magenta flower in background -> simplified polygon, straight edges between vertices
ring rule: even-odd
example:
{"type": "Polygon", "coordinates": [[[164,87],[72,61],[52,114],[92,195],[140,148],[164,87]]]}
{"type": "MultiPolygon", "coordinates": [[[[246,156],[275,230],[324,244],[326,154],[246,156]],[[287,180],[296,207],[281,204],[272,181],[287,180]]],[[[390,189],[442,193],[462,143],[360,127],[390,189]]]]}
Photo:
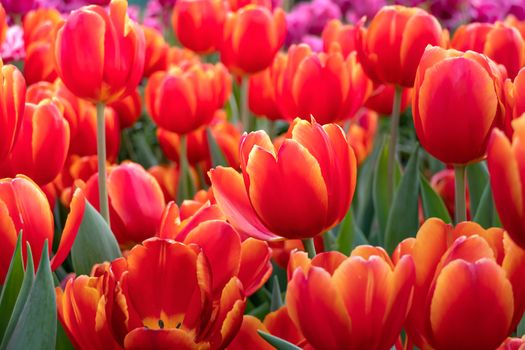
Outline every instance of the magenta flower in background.
{"type": "Polygon", "coordinates": [[[25,56],[24,42],[23,35],[23,31],[22,26],[14,25],[9,27],[6,34],[6,39],[2,44],[0,48],[0,55],[5,63],[15,61],[23,60],[25,56]]]}
{"type": "Polygon", "coordinates": [[[303,38],[308,35],[311,36],[319,36],[327,22],[333,19],[340,19],[342,14],[340,9],[337,4],[329,0],[314,0],[311,2],[300,3],[293,8],[291,12],[287,16],[287,24],[288,32],[286,40],[286,45],[303,42],[303,38]]]}
{"type": "Polygon", "coordinates": [[[33,0],[2,0],[1,2],[5,10],[8,14],[17,14],[22,15],[26,13],[35,7],[37,1],[33,0]]]}

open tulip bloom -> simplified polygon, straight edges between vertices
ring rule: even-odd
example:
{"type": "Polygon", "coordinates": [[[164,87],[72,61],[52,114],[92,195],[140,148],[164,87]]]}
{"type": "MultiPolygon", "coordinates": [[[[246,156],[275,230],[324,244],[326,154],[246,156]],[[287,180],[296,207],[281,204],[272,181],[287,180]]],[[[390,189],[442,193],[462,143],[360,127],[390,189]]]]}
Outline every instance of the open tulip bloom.
{"type": "Polygon", "coordinates": [[[159,350],[519,350],[525,346],[525,1],[463,1],[213,0],[97,0],[3,0],[0,11],[0,349],[159,350]]]}

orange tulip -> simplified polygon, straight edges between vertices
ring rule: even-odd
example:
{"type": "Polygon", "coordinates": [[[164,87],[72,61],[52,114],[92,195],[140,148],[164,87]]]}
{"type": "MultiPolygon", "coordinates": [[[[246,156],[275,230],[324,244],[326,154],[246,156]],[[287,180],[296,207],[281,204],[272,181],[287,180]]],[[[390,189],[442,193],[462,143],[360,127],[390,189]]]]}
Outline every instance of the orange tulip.
{"type": "Polygon", "coordinates": [[[55,188],[59,195],[62,203],[65,207],[69,207],[72,199],[73,192],[75,189],[75,183],[79,180],[86,183],[92,175],[96,173],[98,168],[96,155],[81,157],[74,155],[68,157],[60,174],[55,179],[51,185],[55,188]]]}
{"type": "MultiPolygon", "coordinates": [[[[505,95],[508,106],[508,121],[515,119],[521,116],[525,111],[525,68],[522,68],[518,73],[512,82],[509,80],[506,81],[505,86],[505,95]]],[[[513,132],[507,127],[504,131],[510,136],[513,132]]]]}
{"type": "Polygon", "coordinates": [[[145,92],[145,100],[148,111],[155,123],[161,128],[180,134],[187,134],[210,122],[215,112],[223,106],[231,93],[231,79],[225,67],[220,63],[215,65],[209,64],[186,64],[181,67],[172,66],[168,72],[157,72],[150,77],[145,92]]]}
{"type": "Polygon", "coordinates": [[[4,8],[3,7],[1,3],[0,6],[0,45],[5,40],[8,28],[7,19],[6,13],[4,8]]]}
{"type": "Polygon", "coordinates": [[[175,34],[182,45],[198,53],[208,53],[218,50],[222,41],[222,35],[227,13],[226,2],[219,0],[182,0],[176,2],[173,12],[172,21],[175,34]]]}
{"type": "Polygon", "coordinates": [[[411,256],[416,266],[416,281],[412,305],[405,326],[409,343],[423,349],[496,349],[517,325],[521,318],[525,309],[525,286],[522,277],[525,272],[525,252],[513,243],[501,228],[484,229],[474,222],[463,222],[453,227],[444,223],[438,219],[433,218],[427,220],[421,227],[415,238],[409,238],[400,243],[394,254],[394,263],[407,256],[411,256]]]}
{"type": "Polygon", "coordinates": [[[349,257],[337,252],[321,253],[310,261],[303,252],[293,254],[290,263],[294,268],[287,290],[286,303],[290,317],[314,349],[390,349],[398,339],[409,307],[416,274],[412,257],[408,256],[402,258],[395,267],[383,249],[370,246],[358,246],[349,257]]]}
{"type": "Polygon", "coordinates": [[[53,8],[38,8],[38,9],[30,11],[24,15],[23,22],[24,40],[24,44],[26,48],[32,43],[41,40],[50,38],[54,31],[56,31],[56,26],[60,24],[63,20],[62,16],[59,11],[53,8]]]}
{"type": "Polygon", "coordinates": [[[312,116],[321,124],[339,121],[352,117],[361,106],[366,99],[372,88],[372,84],[357,61],[356,53],[352,54],[345,60],[340,52],[320,53],[315,53],[305,44],[301,45],[290,47],[285,68],[275,83],[277,91],[277,102],[284,117],[291,120],[297,117],[308,119],[312,116]]]}
{"type": "MultiPolygon", "coordinates": [[[[34,263],[38,266],[44,244],[47,239],[50,256],[53,244],[54,230],[53,214],[45,194],[32,180],[19,174],[16,178],[5,178],[0,180],[0,238],[2,245],[0,252],[0,284],[3,284],[16,245],[18,233],[23,231],[22,242],[24,256],[26,256],[26,242],[30,245],[34,263]]],[[[85,200],[84,196],[80,190],[76,190],[71,205],[71,210],[66,222],[57,251],[50,262],[53,270],[60,266],[67,256],[73,244],[84,214],[85,200]]]]}
{"type": "MultiPolygon", "coordinates": [[[[393,85],[375,84],[372,92],[369,96],[364,105],[367,108],[377,112],[382,116],[390,117],[392,113],[395,88],[393,85]]],[[[412,89],[404,88],[402,91],[400,109],[400,113],[403,113],[411,103],[412,93],[412,89]]]]}
{"type": "Polygon", "coordinates": [[[144,77],[148,77],[159,70],[163,70],[167,68],[167,58],[169,46],[165,41],[161,33],[155,29],[145,26],[142,27],[144,32],[145,40],[145,63],[143,75],[144,77]]]}
{"type": "Polygon", "coordinates": [[[37,183],[41,185],[49,183],[59,174],[63,167],[68,153],[70,141],[70,134],[68,122],[63,118],[62,108],[59,101],[44,100],[37,105],[26,103],[23,120],[19,135],[9,157],[8,164],[12,175],[23,174],[31,178],[37,183]]]}
{"type": "Polygon", "coordinates": [[[333,123],[321,127],[314,119],[312,123],[297,119],[292,126],[291,137],[285,139],[277,150],[264,130],[242,135],[240,147],[240,158],[243,175],[237,173],[234,169],[219,167],[209,172],[215,199],[229,221],[238,231],[252,237],[267,240],[274,240],[282,237],[291,238],[308,238],[317,236],[340,222],[347,212],[353,196],[356,182],[356,161],[354,153],[347,141],[342,129],[333,123]]]}
{"type": "Polygon", "coordinates": [[[249,101],[249,107],[252,112],[257,115],[266,117],[270,120],[275,120],[282,119],[282,114],[277,104],[275,82],[283,71],[286,61],[286,55],[278,53],[272,65],[261,72],[251,75],[249,79],[249,90],[248,95],[249,101]]]}
{"type": "Polygon", "coordinates": [[[1,135],[0,140],[0,162],[6,157],[11,150],[15,142],[22,123],[24,112],[26,89],[25,81],[22,75],[14,65],[4,65],[0,58],[1,77],[0,92],[0,131],[1,135]]]}
{"type": "Polygon", "coordinates": [[[372,152],[375,138],[378,126],[378,114],[370,110],[362,109],[351,122],[350,127],[347,133],[347,137],[350,144],[355,152],[358,164],[362,164],[367,157],[372,152]]]}
{"type": "Polygon", "coordinates": [[[251,4],[242,8],[236,13],[229,12],[225,25],[223,41],[220,50],[222,62],[233,72],[238,75],[258,73],[271,65],[278,51],[284,42],[286,31],[286,25],[285,14],[283,10],[279,8],[275,9],[272,13],[268,8],[251,4]]]}
{"type": "Polygon", "coordinates": [[[520,32],[521,36],[525,39],[525,21],[520,21],[513,15],[508,15],[505,19],[505,23],[514,27],[520,32]]]}
{"type": "Polygon", "coordinates": [[[331,47],[334,47],[342,53],[345,58],[352,52],[356,51],[356,44],[355,39],[357,28],[349,24],[344,26],[339,20],[335,19],[327,23],[324,28],[322,33],[323,47],[323,51],[327,53],[334,49],[331,47]]]}
{"type": "Polygon", "coordinates": [[[500,22],[494,24],[486,23],[473,23],[461,26],[457,29],[451,42],[451,47],[458,50],[463,51],[472,50],[484,54],[496,62],[503,65],[507,70],[509,77],[515,77],[519,69],[525,65],[525,40],[516,28],[500,22]]]}
{"type": "Polygon", "coordinates": [[[142,111],[142,103],[140,95],[138,91],[134,90],[131,94],[108,105],[110,107],[114,110],[119,120],[119,125],[122,130],[131,126],[140,118],[142,111]]]}
{"type": "Polygon", "coordinates": [[[359,60],[369,77],[378,83],[394,84],[409,88],[413,86],[418,64],[427,45],[446,46],[448,41],[448,33],[443,31],[437,19],[420,8],[409,8],[401,6],[384,6],[373,18],[368,29],[362,28],[360,22],[356,36],[356,43],[359,60]]]}
{"type": "Polygon", "coordinates": [[[246,300],[241,282],[234,276],[227,281],[222,289],[212,293],[213,267],[208,264],[204,252],[196,245],[188,245],[170,240],[152,238],[131,249],[127,257],[114,260],[111,264],[95,267],[91,277],[82,276],[69,280],[64,289],[56,288],[58,317],[75,348],[132,349],[158,348],[163,349],[225,349],[241,326],[246,300]]]}
{"type": "Polygon", "coordinates": [[[501,72],[493,61],[481,54],[470,51],[465,53],[454,50],[447,50],[437,47],[428,47],[422,57],[416,77],[412,107],[414,124],[419,141],[430,154],[445,163],[466,164],[479,160],[485,156],[486,148],[492,127],[504,125],[505,121],[505,109],[501,101],[503,92],[503,78],[501,72]]]}
{"type": "Polygon", "coordinates": [[[79,97],[95,102],[109,103],[130,93],[136,88],[142,77],[144,65],[145,41],[142,29],[127,16],[127,0],[112,0],[109,6],[109,14],[100,6],[92,5],[83,7],[71,13],[64,24],[58,31],[54,49],[57,73],[68,88],[79,97]]]}
{"type": "Polygon", "coordinates": [[[512,144],[500,130],[494,130],[491,136],[487,152],[487,163],[490,175],[491,185],[494,201],[502,223],[512,239],[516,244],[525,249],[525,214],[523,201],[522,181],[522,177],[525,173],[522,166],[524,147],[522,143],[525,141],[525,115],[511,122],[514,128],[514,134],[512,144]]]}
{"type": "Polygon", "coordinates": [[[249,5],[255,5],[265,7],[271,10],[273,6],[272,5],[272,1],[270,0],[228,0],[229,8],[232,11],[237,11],[249,5]]]}
{"type": "MultiPolygon", "coordinates": [[[[156,180],[138,164],[127,162],[109,169],[107,179],[111,228],[121,246],[125,247],[133,243],[140,242],[155,235],[159,227],[162,214],[165,204],[164,196],[160,187],[156,180]]],[[[98,174],[94,174],[87,182],[85,188],[86,197],[93,206],[98,209],[99,205],[98,196],[98,174]]]]}
{"type": "Polygon", "coordinates": [[[157,165],[152,167],[147,170],[155,179],[158,183],[163,193],[166,202],[176,200],[177,196],[177,190],[179,178],[179,170],[177,166],[173,164],[169,165],[157,165]]]}

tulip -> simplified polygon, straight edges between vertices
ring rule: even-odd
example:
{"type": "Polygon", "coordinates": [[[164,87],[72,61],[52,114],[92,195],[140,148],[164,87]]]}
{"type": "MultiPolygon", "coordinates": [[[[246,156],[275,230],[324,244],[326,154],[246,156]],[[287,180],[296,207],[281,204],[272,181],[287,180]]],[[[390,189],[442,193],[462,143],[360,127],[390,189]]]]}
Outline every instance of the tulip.
{"type": "Polygon", "coordinates": [[[303,253],[295,253],[291,258],[290,264],[297,264],[293,269],[286,296],[286,303],[290,317],[312,347],[318,349],[390,349],[398,339],[409,307],[416,274],[414,263],[411,256],[403,257],[395,267],[383,249],[369,246],[358,246],[349,257],[337,252],[322,253],[310,261],[303,253]]]}
{"type": "Polygon", "coordinates": [[[0,140],[0,163],[9,154],[15,142],[22,123],[24,112],[26,88],[25,80],[20,72],[14,65],[4,65],[0,59],[1,76],[0,93],[0,131],[1,135],[0,140]]]}
{"type": "MultiPolygon", "coordinates": [[[[507,80],[505,86],[505,95],[509,110],[508,122],[521,116],[525,111],[525,68],[522,68],[515,77],[513,81],[507,80]]],[[[512,127],[509,128],[507,124],[504,130],[508,136],[512,136],[512,127]]]]}
{"type": "MultiPolygon", "coordinates": [[[[53,214],[45,194],[32,180],[19,174],[16,178],[5,178],[0,180],[0,238],[2,242],[2,248],[0,252],[0,284],[3,284],[8,271],[11,258],[15,249],[18,234],[22,231],[22,247],[30,246],[35,266],[37,266],[41,256],[45,241],[47,240],[50,255],[53,244],[54,230],[53,214]]],[[[76,190],[71,205],[71,210],[66,222],[57,251],[50,262],[53,270],[60,266],[67,256],[73,244],[83,216],[85,204],[84,196],[80,190],[76,190]]],[[[25,249],[23,249],[25,257],[25,249]]]]}
{"type": "Polygon", "coordinates": [[[351,122],[347,135],[348,140],[354,151],[355,152],[358,165],[363,163],[364,161],[372,151],[378,126],[378,115],[373,111],[362,109],[351,122]]]}
{"type": "Polygon", "coordinates": [[[356,44],[355,39],[357,28],[352,25],[343,25],[339,20],[335,19],[328,22],[324,28],[322,33],[323,45],[323,52],[331,52],[333,46],[342,53],[345,58],[352,52],[356,51],[356,44]]]}
{"type": "Polygon", "coordinates": [[[457,29],[451,42],[451,47],[458,50],[463,51],[472,50],[484,54],[496,62],[505,66],[508,74],[511,78],[515,77],[519,69],[525,65],[525,40],[517,29],[509,25],[499,22],[494,24],[486,23],[473,23],[461,26],[457,29]]]}
{"type": "Polygon", "coordinates": [[[9,157],[8,164],[12,174],[24,174],[31,178],[37,183],[41,185],[49,183],[59,174],[63,167],[69,150],[70,136],[69,126],[67,122],[63,117],[62,107],[59,102],[50,100],[44,100],[37,105],[26,103],[22,125],[20,129],[19,135],[9,157]]]}
{"type": "MultiPolygon", "coordinates": [[[[451,217],[455,214],[455,177],[453,169],[445,169],[438,172],[431,177],[430,183],[435,192],[440,195],[451,217]]],[[[466,186],[466,191],[467,219],[471,218],[469,194],[468,186],[466,186]]]]}
{"type": "Polygon", "coordinates": [[[23,19],[24,44],[26,48],[33,42],[49,38],[51,33],[57,29],[56,26],[60,25],[63,20],[59,11],[53,8],[41,8],[30,11],[26,14],[23,19]]]}
{"type": "Polygon", "coordinates": [[[198,53],[208,53],[218,50],[222,42],[222,36],[224,25],[227,15],[227,8],[224,1],[216,0],[180,0],[175,3],[172,17],[173,29],[180,43],[185,47],[198,53]]]}
{"type": "Polygon", "coordinates": [[[466,220],[465,186],[464,182],[465,165],[484,158],[491,130],[496,126],[502,126],[505,122],[505,110],[502,102],[503,94],[503,76],[496,64],[487,57],[472,51],[464,53],[454,50],[447,50],[437,47],[428,47],[422,57],[416,76],[412,106],[414,124],[419,141],[430,154],[447,164],[454,164],[456,171],[456,222],[466,220]]]}
{"type": "MultiPolygon", "coordinates": [[[[364,104],[365,107],[378,113],[383,116],[390,116],[393,111],[393,104],[395,91],[395,87],[391,85],[379,84],[374,84],[373,90],[364,104]]],[[[403,88],[401,93],[400,108],[400,113],[403,113],[411,103],[412,90],[407,88],[403,88]]]]}
{"type": "Polygon", "coordinates": [[[511,143],[504,134],[499,130],[495,129],[492,133],[487,151],[487,163],[490,175],[491,187],[496,207],[502,224],[514,242],[521,247],[525,249],[525,215],[523,202],[522,181],[523,171],[521,167],[524,149],[522,144],[525,139],[525,115],[511,122],[514,128],[514,135],[511,143]]]}
{"type": "Polygon", "coordinates": [[[155,29],[145,26],[142,27],[144,33],[145,39],[145,62],[143,76],[148,77],[159,70],[163,70],[167,68],[167,58],[169,46],[165,41],[161,33],[155,29]]]}
{"type": "Polygon", "coordinates": [[[157,165],[152,167],[148,169],[148,173],[150,173],[155,179],[159,185],[163,193],[166,202],[176,200],[177,196],[177,191],[179,179],[179,171],[178,167],[173,164],[171,165],[157,165]]]}
{"type": "Polygon", "coordinates": [[[409,344],[415,344],[418,348],[449,349],[495,349],[500,345],[519,322],[525,309],[524,285],[521,277],[525,268],[525,252],[513,243],[501,228],[484,229],[474,222],[462,222],[454,228],[438,219],[433,218],[427,220],[420,228],[415,238],[409,238],[400,243],[393,256],[396,266],[403,257],[412,256],[416,267],[416,281],[412,303],[405,325],[409,344]]]}
{"type": "Polygon", "coordinates": [[[282,118],[281,112],[277,104],[275,82],[283,71],[286,61],[286,56],[283,54],[278,54],[275,59],[272,65],[261,72],[251,75],[249,79],[248,96],[249,101],[248,102],[250,111],[257,115],[263,116],[270,120],[274,121],[282,118]]]}
{"type": "MultiPolygon", "coordinates": [[[[243,135],[240,146],[240,156],[243,175],[238,174],[234,169],[219,167],[209,172],[215,199],[230,223],[241,233],[263,240],[274,240],[284,237],[294,239],[306,239],[314,237],[331,228],[341,221],[347,212],[353,196],[356,182],[356,161],[354,153],[347,141],[342,129],[333,123],[323,126],[314,121],[310,122],[297,119],[292,126],[290,137],[285,139],[278,150],[272,144],[267,134],[263,130],[243,135]]],[[[312,252],[312,243],[308,248],[312,252]]]]}
{"type": "Polygon", "coordinates": [[[76,155],[72,155],[67,158],[62,170],[52,183],[47,185],[46,187],[50,185],[56,190],[60,198],[61,203],[66,207],[69,207],[72,199],[73,191],[75,190],[77,181],[87,182],[91,176],[97,172],[97,159],[95,155],[91,156],[80,157],[76,155]]]}
{"type": "Polygon", "coordinates": [[[518,20],[514,15],[508,15],[505,19],[505,23],[514,27],[519,31],[523,38],[525,38],[525,21],[521,20],[523,21],[518,20]]]}
{"type": "Polygon", "coordinates": [[[508,338],[495,350],[518,350],[522,349],[525,345],[525,336],[521,338],[508,338]]]}
{"type": "Polygon", "coordinates": [[[136,90],[129,95],[108,105],[108,107],[112,108],[115,112],[119,120],[119,125],[121,129],[129,128],[139,119],[142,112],[142,105],[141,98],[139,92],[136,90]]]}
{"type": "Polygon", "coordinates": [[[0,3],[0,43],[1,45],[4,41],[5,40],[8,28],[7,19],[6,13],[4,8],[0,3]]]}
{"type": "Polygon", "coordinates": [[[57,306],[59,319],[76,348],[133,349],[155,348],[194,349],[200,348],[225,349],[240,328],[246,302],[241,281],[233,275],[221,290],[212,294],[213,266],[208,265],[204,253],[195,245],[188,245],[170,240],[152,238],[131,249],[127,257],[114,260],[110,265],[100,266],[94,269],[91,277],[82,276],[69,280],[64,289],[57,288],[57,306]]]}
{"type": "MultiPolygon", "coordinates": [[[[156,180],[138,164],[129,162],[114,167],[108,170],[107,182],[111,228],[121,246],[126,247],[134,243],[140,242],[155,235],[159,227],[162,214],[165,204],[164,196],[160,187],[156,180]]],[[[98,209],[98,177],[95,173],[87,182],[84,191],[89,202],[98,209]]]]}
{"type": "Polygon", "coordinates": [[[296,117],[308,119],[312,116],[320,123],[324,124],[344,120],[353,116],[366,99],[372,88],[372,84],[357,61],[356,53],[352,54],[345,60],[340,52],[321,53],[319,54],[313,53],[309,46],[303,45],[293,46],[289,49],[287,62],[281,77],[277,77],[277,101],[281,111],[285,118],[292,120],[296,117]]]}

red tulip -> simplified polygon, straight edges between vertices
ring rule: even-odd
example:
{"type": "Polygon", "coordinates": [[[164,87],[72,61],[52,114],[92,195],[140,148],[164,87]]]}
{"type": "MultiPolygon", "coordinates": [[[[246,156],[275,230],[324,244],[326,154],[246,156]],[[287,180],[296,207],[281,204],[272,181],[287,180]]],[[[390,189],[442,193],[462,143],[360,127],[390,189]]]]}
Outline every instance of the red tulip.
{"type": "Polygon", "coordinates": [[[291,238],[308,238],[317,236],[340,222],[346,214],[352,199],[355,187],[356,167],[355,155],[340,127],[334,124],[322,126],[314,121],[295,120],[291,130],[291,137],[284,140],[279,149],[275,148],[267,134],[263,130],[243,135],[240,147],[240,156],[243,175],[238,174],[234,169],[219,167],[209,172],[216,201],[228,219],[239,232],[261,239],[272,240],[282,237],[291,238]]]}
{"type": "Polygon", "coordinates": [[[0,131],[1,135],[0,140],[0,161],[4,159],[11,150],[15,142],[22,123],[24,111],[26,89],[26,85],[22,75],[14,65],[4,65],[0,59],[1,76],[0,93],[0,131]]]}
{"type": "MultiPolygon", "coordinates": [[[[522,68],[515,77],[513,81],[507,80],[505,84],[505,95],[508,106],[508,121],[515,119],[519,117],[525,113],[525,68],[522,68]]],[[[512,128],[507,126],[504,131],[510,136],[512,133],[512,128]]]]}
{"type": "Polygon", "coordinates": [[[1,45],[4,41],[5,40],[8,28],[7,19],[6,13],[4,8],[0,3],[0,43],[1,45]]]}
{"type": "Polygon", "coordinates": [[[142,105],[141,98],[139,92],[136,90],[129,95],[110,104],[109,105],[115,112],[119,120],[119,124],[121,129],[127,128],[131,126],[140,118],[142,111],[142,105]]]}
{"type": "MultiPolygon", "coordinates": [[[[372,92],[369,96],[364,105],[365,107],[378,113],[382,116],[390,117],[392,113],[395,88],[393,85],[375,84],[372,92]]],[[[412,93],[412,89],[404,88],[402,91],[400,109],[400,113],[403,113],[411,103],[412,93]]]]}
{"type": "MultiPolygon", "coordinates": [[[[430,181],[432,187],[436,193],[440,195],[443,200],[450,215],[453,216],[455,212],[455,175],[453,169],[444,169],[433,175],[430,181]]],[[[467,218],[471,218],[470,207],[470,199],[469,195],[468,186],[466,186],[466,196],[467,214],[467,218]]]]}
{"type": "Polygon", "coordinates": [[[420,8],[409,8],[401,6],[385,6],[375,15],[367,29],[362,28],[359,23],[356,38],[356,43],[359,60],[369,77],[377,83],[393,84],[408,87],[413,86],[418,64],[427,45],[446,47],[448,40],[448,33],[443,31],[437,19],[420,8]]]}
{"type": "Polygon", "coordinates": [[[272,1],[270,0],[228,0],[229,7],[231,11],[237,11],[249,5],[255,5],[265,7],[271,10],[273,8],[272,1]]]}
{"type": "Polygon", "coordinates": [[[147,170],[155,179],[158,183],[163,193],[166,202],[176,200],[177,196],[177,190],[179,178],[179,171],[178,167],[173,164],[171,165],[157,165],[152,167],[147,170]]]}
{"type": "Polygon", "coordinates": [[[144,66],[145,44],[144,34],[139,26],[127,17],[127,0],[112,0],[109,6],[109,15],[104,8],[96,5],[86,6],[72,12],[64,24],[58,31],[54,49],[57,73],[68,88],[79,97],[95,102],[109,103],[129,94],[136,88],[141,79],[144,66]]]}
{"type": "Polygon", "coordinates": [[[355,152],[358,164],[362,164],[367,157],[372,152],[375,138],[378,126],[378,114],[370,110],[362,109],[357,114],[355,118],[351,122],[347,135],[348,140],[354,151],[355,152]]]}
{"type": "Polygon", "coordinates": [[[249,108],[254,114],[265,117],[271,120],[275,120],[282,119],[282,114],[277,104],[275,83],[284,69],[286,62],[286,55],[278,53],[272,65],[261,72],[251,75],[249,79],[249,90],[248,94],[249,100],[249,108]]]}
{"type": "Polygon", "coordinates": [[[521,36],[525,39],[525,21],[521,21],[517,19],[513,14],[509,15],[505,18],[505,23],[514,27],[520,32],[521,36]]]}
{"type": "Polygon", "coordinates": [[[61,172],[50,185],[57,191],[61,202],[65,207],[69,207],[71,202],[74,189],[75,191],[77,181],[87,182],[92,175],[96,173],[98,168],[96,155],[81,157],[74,155],[68,157],[61,172]]]}
{"type": "Polygon", "coordinates": [[[342,53],[345,58],[352,52],[356,51],[356,44],[355,39],[357,28],[352,25],[343,25],[339,20],[335,19],[327,23],[324,28],[322,33],[323,45],[323,52],[329,52],[333,50],[333,46],[342,53]]]}
{"type": "Polygon", "coordinates": [[[508,338],[495,350],[522,350],[525,346],[525,336],[521,338],[508,338]]]}
{"type": "Polygon", "coordinates": [[[278,51],[284,42],[286,31],[286,25],[285,14],[283,10],[279,8],[275,9],[272,13],[268,8],[255,5],[249,5],[242,8],[237,12],[233,13],[229,13],[225,24],[223,41],[221,47],[221,61],[233,72],[238,75],[258,73],[271,65],[278,51]]]}
{"type": "Polygon", "coordinates": [[[144,77],[149,77],[154,73],[160,70],[165,70],[167,67],[167,58],[169,46],[165,41],[161,33],[156,30],[156,29],[144,26],[142,28],[144,32],[145,40],[145,64],[143,73],[144,77]]]}
{"type": "Polygon", "coordinates": [[[464,53],[454,50],[447,50],[437,47],[428,47],[422,57],[416,77],[412,107],[414,124],[419,141],[430,154],[445,163],[466,164],[482,159],[485,155],[488,138],[493,127],[505,125],[505,110],[502,102],[503,94],[503,79],[501,72],[493,61],[483,55],[470,51],[464,53]]]}

